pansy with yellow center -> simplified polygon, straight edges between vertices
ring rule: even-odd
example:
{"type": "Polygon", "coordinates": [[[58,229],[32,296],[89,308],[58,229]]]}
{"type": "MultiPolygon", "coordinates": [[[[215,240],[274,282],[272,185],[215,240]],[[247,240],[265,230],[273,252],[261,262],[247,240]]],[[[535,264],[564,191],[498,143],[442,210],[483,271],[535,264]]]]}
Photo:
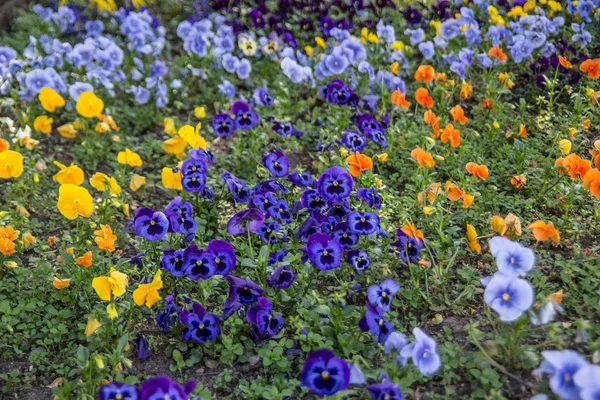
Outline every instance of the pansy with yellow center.
{"type": "Polygon", "coordinates": [[[175,168],[163,167],[161,175],[162,183],[165,188],[170,189],[182,190],[182,175],[180,170],[176,166],[175,168]]]}
{"type": "Polygon", "coordinates": [[[34,129],[36,132],[40,132],[45,134],[49,134],[51,132],[52,128],[53,119],[48,117],[44,115],[40,116],[38,116],[34,121],[33,125],[34,129]]]}
{"type": "Polygon", "coordinates": [[[103,276],[94,278],[92,282],[92,286],[102,301],[110,301],[112,297],[119,297],[126,293],[127,283],[127,275],[112,268],[110,270],[109,276],[103,276]]]}
{"type": "Polygon", "coordinates": [[[50,112],[54,112],[57,108],[61,108],[65,106],[65,102],[64,98],[53,89],[48,87],[43,87],[40,91],[38,98],[42,106],[46,111],[50,112]]]}
{"type": "Polygon", "coordinates": [[[55,160],[54,165],[60,168],[59,172],[53,176],[53,180],[57,182],[62,185],[65,184],[72,184],[77,186],[81,185],[84,181],[84,171],[79,167],[72,163],[68,167],[55,160]]]}
{"type": "Polygon", "coordinates": [[[4,151],[0,152],[0,178],[4,179],[17,178],[21,176],[23,172],[23,156],[19,153],[15,151],[9,150],[4,151]]]}
{"type": "Polygon", "coordinates": [[[86,188],[71,184],[62,184],[59,189],[59,196],[57,206],[62,215],[68,219],[73,220],[80,216],[87,218],[90,217],[94,210],[93,199],[86,188]]]}
{"type": "Polygon", "coordinates": [[[73,123],[69,123],[61,126],[57,128],[58,131],[61,136],[67,138],[75,138],[77,135],[77,131],[73,123]]]}
{"type": "Polygon", "coordinates": [[[104,105],[103,101],[99,98],[92,92],[84,92],[80,94],[80,95],[76,105],[76,109],[79,114],[85,118],[90,118],[99,117],[102,112],[104,105]]]}
{"type": "Polygon", "coordinates": [[[90,179],[90,183],[97,191],[103,192],[106,190],[110,190],[110,195],[116,195],[121,193],[121,188],[114,177],[110,177],[103,173],[97,172],[90,179]]]}
{"type": "Polygon", "coordinates": [[[151,283],[145,284],[140,284],[137,289],[133,293],[133,297],[134,301],[138,306],[142,306],[144,303],[149,309],[157,302],[161,299],[161,298],[158,292],[163,286],[163,283],[161,278],[162,272],[161,270],[158,270],[155,275],[151,283]]]}
{"type": "Polygon", "coordinates": [[[127,147],[126,150],[118,153],[117,160],[119,163],[123,165],[127,164],[132,167],[137,167],[142,166],[143,163],[141,157],[136,153],[132,151],[127,147]]]}

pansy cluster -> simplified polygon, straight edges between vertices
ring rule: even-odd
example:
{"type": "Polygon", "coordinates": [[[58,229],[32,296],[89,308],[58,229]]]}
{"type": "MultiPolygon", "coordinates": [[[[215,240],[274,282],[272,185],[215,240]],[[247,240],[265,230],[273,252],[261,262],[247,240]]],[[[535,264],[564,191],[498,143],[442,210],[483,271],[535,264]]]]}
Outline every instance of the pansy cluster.
{"type": "Polygon", "coordinates": [[[153,91],[156,107],[164,107],[168,101],[168,87],[177,88],[181,85],[179,80],[167,81],[168,66],[160,60],[165,42],[165,30],[147,10],[137,12],[134,8],[123,8],[112,14],[110,19],[101,18],[91,19],[83,14],[84,10],[72,5],[48,8],[37,5],[34,9],[48,25],[48,33],[38,37],[30,36],[28,45],[20,58],[16,51],[9,47],[0,47],[0,93],[7,95],[13,86],[13,81],[18,83],[20,98],[29,102],[35,98],[42,88],[47,87],[64,94],[68,93],[75,103],[82,92],[105,91],[112,96],[124,90],[132,93],[137,104],[147,104],[153,91]],[[61,41],[63,31],[73,35],[74,40],[61,41]],[[125,59],[125,51],[133,53],[133,64],[125,59]],[[125,39],[110,33],[117,30],[125,39]],[[74,68],[78,73],[69,73],[74,68]]]}
{"type": "Polygon", "coordinates": [[[193,399],[200,400],[200,397],[190,397],[197,385],[194,380],[188,381],[183,385],[166,376],[159,376],[147,380],[139,386],[130,385],[118,382],[109,383],[100,388],[98,395],[98,400],[142,400],[161,399],[184,400],[193,399]]]}

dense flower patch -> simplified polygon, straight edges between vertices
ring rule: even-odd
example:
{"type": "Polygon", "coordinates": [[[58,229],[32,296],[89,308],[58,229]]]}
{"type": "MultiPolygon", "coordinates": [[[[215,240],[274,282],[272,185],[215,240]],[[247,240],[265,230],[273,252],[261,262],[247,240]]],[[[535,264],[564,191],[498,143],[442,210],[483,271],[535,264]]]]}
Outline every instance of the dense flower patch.
{"type": "Polygon", "coordinates": [[[281,398],[473,398],[597,399],[600,395],[599,309],[600,225],[600,58],[599,3],[589,0],[442,1],[426,4],[397,1],[142,1],[89,0],[40,3],[20,14],[11,33],[0,38],[0,185],[0,329],[0,360],[25,362],[29,369],[0,368],[3,394],[47,385],[58,398],[140,399],[281,398]]]}

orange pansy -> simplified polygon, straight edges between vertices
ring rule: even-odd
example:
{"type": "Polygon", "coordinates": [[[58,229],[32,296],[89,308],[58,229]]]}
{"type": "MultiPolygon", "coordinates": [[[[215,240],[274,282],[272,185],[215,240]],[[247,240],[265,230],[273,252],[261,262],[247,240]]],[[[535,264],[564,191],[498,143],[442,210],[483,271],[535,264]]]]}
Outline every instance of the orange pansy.
{"type": "Polygon", "coordinates": [[[499,46],[494,46],[488,51],[488,55],[489,57],[498,59],[502,63],[508,60],[507,56],[499,46]]]}
{"type": "Polygon", "coordinates": [[[371,170],[373,166],[372,159],[369,157],[357,151],[354,155],[347,157],[345,161],[350,165],[350,172],[352,176],[356,177],[360,176],[361,172],[371,170]]]}
{"type": "Polygon", "coordinates": [[[453,120],[454,122],[458,122],[462,125],[464,125],[468,122],[468,118],[465,116],[464,111],[460,105],[455,105],[450,111],[451,116],[452,114],[453,120]]]}
{"type": "Polygon", "coordinates": [[[537,241],[541,241],[552,240],[553,244],[556,245],[560,243],[560,233],[554,226],[552,222],[547,223],[541,220],[539,220],[527,226],[527,228],[531,229],[534,236],[537,241]]]}
{"type": "Polygon", "coordinates": [[[421,167],[426,167],[431,168],[435,165],[435,161],[434,161],[432,156],[431,153],[427,152],[421,148],[415,148],[411,153],[411,157],[417,161],[421,167]]]}
{"type": "Polygon", "coordinates": [[[397,90],[393,92],[391,96],[391,100],[392,104],[405,109],[410,107],[410,103],[406,101],[406,95],[402,93],[401,93],[399,89],[397,89],[397,90]]]}
{"type": "Polygon", "coordinates": [[[600,199],[600,169],[596,168],[589,170],[586,174],[583,179],[583,183],[585,188],[590,191],[593,196],[600,199]]]}
{"type": "Polygon", "coordinates": [[[477,178],[484,180],[486,180],[489,174],[488,168],[484,165],[480,165],[473,162],[470,162],[466,164],[466,168],[467,172],[477,178]]]}
{"type": "Polygon", "coordinates": [[[422,65],[420,66],[419,66],[414,76],[417,81],[428,82],[432,81],[434,79],[435,73],[434,69],[432,66],[428,65],[422,65]]]}
{"type": "Polygon", "coordinates": [[[112,229],[109,225],[101,225],[101,229],[93,232],[96,236],[95,241],[99,248],[111,252],[115,251],[115,247],[114,244],[118,238],[113,234],[112,229]]]}
{"type": "Polygon", "coordinates": [[[76,262],[78,265],[86,267],[86,268],[91,266],[92,264],[92,253],[91,251],[87,251],[82,257],[78,257],[76,260],[76,262]]]}
{"type": "Polygon", "coordinates": [[[419,88],[415,93],[415,98],[418,103],[423,107],[428,108],[432,108],[434,104],[434,100],[433,99],[429,94],[428,90],[425,88],[419,88]]]}
{"type": "Polygon", "coordinates": [[[527,179],[525,175],[516,175],[512,177],[510,181],[513,186],[517,189],[524,187],[527,181],[527,179]]]}
{"type": "Polygon", "coordinates": [[[403,232],[408,236],[415,239],[420,239],[423,241],[425,241],[424,235],[422,231],[418,229],[417,230],[415,226],[412,222],[408,221],[407,220],[407,224],[405,226],[401,227],[402,232],[403,232]]]}
{"type": "Polygon", "coordinates": [[[453,124],[448,124],[443,130],[441,136],[441,142],[446,143],[450,142],[451,146],[453,147],[457,147],[460,145],[461,141],[460,135],[460,131],[454,128],[453,124]]]}
{"type": "Polygon", "coordinates": [[[580,66],[580,71],[588,74],[588,78],[593,79],[600,77],[600,58],[596,58],[598,59],[588,59],[583,62],[580,66]]]}
{"type": "Polygon", "coordinates": [[[564,67],[564,68],[571,69],[572,67],[572,63],[568,61],[565,57],[561,56],[559,56],[559,61],[560,65],[564,67]]]}

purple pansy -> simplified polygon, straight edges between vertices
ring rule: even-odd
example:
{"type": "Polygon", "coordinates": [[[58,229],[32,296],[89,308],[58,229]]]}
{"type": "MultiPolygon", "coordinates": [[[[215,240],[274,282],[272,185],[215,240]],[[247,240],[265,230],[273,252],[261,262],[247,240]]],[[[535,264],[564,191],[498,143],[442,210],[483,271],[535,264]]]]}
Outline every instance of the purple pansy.
{"type": "Polygon", "coordinates": [[[322,174],[317,183],[317,187],[319,192],[324,199],[333,202],[341,202],[349,197],[353,187],[353,179],[346,169],[338,166],[335,166],[330,168],[322,174]]]}
{"type": "Polygon", "coordinates": [[[338,241],[323,233],[314,233],[309,237],[307,247],[308,256],[311,263],[321,271],[327,271],[332,269],[336,269],[340,267],[343,253],[343,249],[338,241]]]}
{"type": "Polygon", "coordinates": [[[248,279],[243,279],[235,277],[230,275],[227,278],[230,286],[229,293],[230,298],[234,298],[238,301],[243,304],[248,304],[256,302],[258,298],[263,294],[264,290],[260,286],[248,279]]]}
{"type": "Polygon", "coordinates": [[[212,255],[208,252],[200,248],[196,245],[191,245],[185,249],[184,254],[183,270],[188,277],[193,280],[203,279],[204,280],[208,279],[214,275],[216,271],[216,267],[212,255]]]}
{"type": "Polygon", "coordinates": [[[330,349],[319,349],[311,353],[306,359],[300,378],[303,385],[307,387],[314,393],[321,396],[329,396],[347,388],[349,384],[350,376],[350,370],[348,364],[342,359],[335,357],[335,355],[330,349]]]}
{"type": "Polygon", "coordinates": [[[169,223],[166,215],[162,212],[153,210],[152,208],[142,207],[136,210],[134,219],[135,233],[151,241],[157,241],[162,240],[165,238],[168,231],[169,223]]]}
{"type": "Polygon", "coordinates": [[[237,235],[245,233],[249,230],[252,232],[257,232],[263,224],[265,219],[264,214],[257,209],[247,209],[249,210],[244,210],[237,213],[228,221],[227,226],[228,233],[232,235],[237,235]]]}
{"type": "Polygon", "coordinates": [[[263,164],[274,177],[281,178],[286,176],[289,172],[289,160],[287,156],[283,151],[277,149],[263,156],[262,160],[263,164]]]}
{"type": "Polygon", "coordinates": [[[192,340],[201,343],[205,343],[213,340],[220,334],[219,318],[215,314],[207,313],[204,307],[198,303],[193,303],[191,312],[184,310],[179,314],[180,323],[185,326],[182,335],[182,340],[192,340]]]}
{"type": "Polygon", "coordinates": [[[393,296],[400,290],[400,286],[392,280],[387,280],[378,285],[374,285],[369,287],[367,291],[368,299],[370,303],[381,308],[385,312],[389,311],[393,300],[393,296]]]}
{"type": "Polygon", "coordinates": [[[140,400],[148,400],[163,399],[167,398],[171,400],[187,400],[189,396],[194,390],[196,387],[196,383],[194,380],[190,380],[183,386],[177,382],[166,376],[160,376],[148,380],[143,383],[140,389],[140,400]]]}

